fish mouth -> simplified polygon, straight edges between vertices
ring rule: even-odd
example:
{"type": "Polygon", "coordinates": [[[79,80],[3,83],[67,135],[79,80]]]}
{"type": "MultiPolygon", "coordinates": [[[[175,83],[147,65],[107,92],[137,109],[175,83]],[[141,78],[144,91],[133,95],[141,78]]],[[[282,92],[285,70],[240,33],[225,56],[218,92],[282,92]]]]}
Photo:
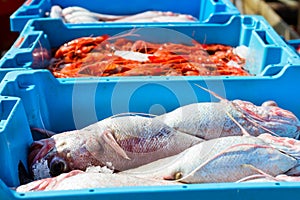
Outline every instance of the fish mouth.
{"type": "Polygon", "coordinates": [[[55,145],[55,141],[51,138],[47,138],[49,139],[38,140],[40,141],[34,141],[31,145],[29,149],[29,153],[27,163],[28,161],[28,166],[31,172],[32,172],[32,165],[39,161],[43,158],[46,158],[49,153],[50,152],[54,149],[55,145]]]}

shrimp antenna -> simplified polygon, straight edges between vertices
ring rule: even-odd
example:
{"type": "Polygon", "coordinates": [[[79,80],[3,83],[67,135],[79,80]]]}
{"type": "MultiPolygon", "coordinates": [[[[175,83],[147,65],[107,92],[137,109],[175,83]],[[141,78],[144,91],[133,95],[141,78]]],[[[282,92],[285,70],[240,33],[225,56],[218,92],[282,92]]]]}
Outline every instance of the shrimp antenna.
{"type": "Polygon", "coordinates": [[[108,40],[112,40],[121,38],[129,36],[133,36],[140,37],[140,35],[135,33],[139,30],[139,29],[134,28],[132,29],[128,32],[118,35],[113,36],[107,39],[108,40]]]}
{"type": "Polygon", "coordinates": [[[230,101],[222,97],[216,93],[208,89],[203,87],[198,84],[195,83],[196,86],[209,93],[218,99],[222,101],[230,101]]]}
{"type": "Polygon", "coordinates": [[[225,111],[228,116],[241,130],[243,135],[246,136],[252,136],[246,131],[247,130],[243,128],[245,127],[242,127],[240,123],[235,120],[237,119],[233,119],[235,118],[227,111],[225,111]]]}
{"type": "MultiPolygon", "coordinates": [[[[279,135],[268,129],[252,120],[252,117],[247,115],[236,105],[232,102],[231,101],[232,106],[238,111],[241,112],[242,116],[246,118],[249,122],[256,126],[275,136],[279,136],[279,135]]],[[[230,101],[224,98],[212,91],[197,84],[194,84],[198,87],[204,90],[205,91],[206,91],[215,97],[222,101],[225,101],[230,102],[230,101]]],[[[239,125],[237,125],[241,128],[243,133],[246,133],[243,130],[243,128],[239,125]]],[[[238,122],[234,121],[234,122],[238,124],[238,122]]],[[[230,113],[227,113],[228,117],[229,116],[228,114],[230,113]]],[[[233,118],[234,117],[230,118],[233,119],[233,118]]],[[[248,135],[248,134],[249,133],[245,134],[248,135]]]]}

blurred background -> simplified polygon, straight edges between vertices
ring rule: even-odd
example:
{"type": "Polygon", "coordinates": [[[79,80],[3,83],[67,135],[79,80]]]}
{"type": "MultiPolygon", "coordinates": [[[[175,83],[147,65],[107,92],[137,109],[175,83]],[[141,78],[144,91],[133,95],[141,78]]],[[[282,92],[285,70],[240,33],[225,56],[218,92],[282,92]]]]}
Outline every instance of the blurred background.
{"type": "Polygon", "coordinates": [[[26,1],[20,0],[0,0],[0,25],[1,29],[0,40],[0,46],[1,56],[11,47],[13,43],[17,38],[19,34],[20,33],[12,32],[10,30],[10,23],[9,18],[12,13],[26,1]]]}
{"type": "MultiPolygon", "coordinates": [[[[240,10],[241,14],[255,14],[262,15],[272,26],[276,31],[276,32],[287,40],[300,38],[300,0],[231,0],[239,10],[240,10]]],[[[1,57],[12,45],[17,38],[20,33],[12,32],[10,30],[10,23],[9,18],[12,13],[26,1],[22,0],[0,0],[0,25],[2,32],[0,38],[0,47],[1,57]]]]}

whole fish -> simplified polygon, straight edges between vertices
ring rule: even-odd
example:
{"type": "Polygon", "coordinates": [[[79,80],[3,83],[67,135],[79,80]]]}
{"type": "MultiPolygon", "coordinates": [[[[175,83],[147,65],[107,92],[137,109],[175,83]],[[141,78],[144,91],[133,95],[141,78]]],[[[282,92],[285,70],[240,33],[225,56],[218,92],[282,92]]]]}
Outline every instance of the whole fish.
{"type": "Polygon", "coordinates": [[[251,136],[228,136],[203,142],[188,149],[177,155],[161,159],[137,168],[124,171],[119,173],[133,175],[146,178],[158,179],[175,180],[186,183],[225,182],[232,182],[237,181],[243,178],[258,173],[254,170],[243,165],[251,165],[266,172],[271,175],[274,176],[284,173],[295,166],[297,163],[296,159],[268,145],[259,138],[251,136]]]}
{"type": "Polygon", "coordinates": [[[220,137],[239,135],[242,135],[241,130],[238,125],[239,123],[250,135],[257,136],[263,133],[269,132],[281,136],[294,138],[298,138],[300,133],[300,122],[296,116],[291,112],[281,108],[271,101],[266,102],[259,106],[247,101],[237,100],[229,101],[204,88],[203,89],[211,93],[222,101],[218,102],[204,102],[196,103],[180,107],[168,113],[156,117],[156,119],[160,120],[177,130],[193,135],[194,135],[207,140],[220,137]],[[237,122],[236,124],[230,117],[231,115],[237,122]]]}
{"type": "Polygon", "coordinates": [[[24,185],[22,185],[16,188],[16,192],[29,192],[38,191],[67,190],[71,190],[91,188],[104,188],[113,187],[136,186],[146,186],[177,185],[181,183],[159,180],[150,180],[132,176],[118,174],[102,173],[92,173],[84,172],[80,170],[74,170],[68,173],[64,173],[56,177],[48,178],[34,181],[24,185]]]}
{"type": "Polygon", "coordinates": [[[137,167],[155,160],[177,154],[190,147],[203,141],[196,137],[180,133],[166,125],[160,121],[150,117],[128,114],[110,117],[82,129],[56,134],[49,138],[33,142],[30,148],[28,159],[29,169],[35,177],[42,178],[48,177],[45,175],[39,175],[34,172],[44,173],[38,169],[40,164],[46,163],[49,168],[51,177],[76,169],[83,170],[90,166],[103,166],[108,165],[116,171],[122,171],[128,169],[137,167]]]}

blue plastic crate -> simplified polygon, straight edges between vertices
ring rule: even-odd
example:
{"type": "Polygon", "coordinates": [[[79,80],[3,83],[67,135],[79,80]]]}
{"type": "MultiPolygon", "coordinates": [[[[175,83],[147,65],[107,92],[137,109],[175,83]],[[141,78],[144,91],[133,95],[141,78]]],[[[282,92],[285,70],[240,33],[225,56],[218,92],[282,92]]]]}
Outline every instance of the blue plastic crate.
{"type": "Polygon", "coordinates": [[[262,16],[254,16],[240,15],[238,16],[232,16],[229,21],[223,24],[192,24],[188,23],[177,25],[167,25],[157,24],[128,26],[130,25],[110,25],[104,26],[94,25],[86,26],[66,27],[60,19],[53,20],[41,19],[31,20],[26,27],[21,33],[18,39],[8,52],[8,54],[0,63],[0,68],[11,67],[42,68],[48,65],[50,56],[51,49],[56,48],[73,39],[85,36],[96,36],[106,34],[113,36],[119,34],[135,29],[135,34],[140,34],[140,37],[133,37],[129,38],[134,40],[143,39],[150,42],[166,43],[164,42],[185,43],[191,43],[192,39],[196,40],[201,43],[211,44],[212,43],[219,43],[236,47],[242,45],[249,47],[249,55],[246,62],[245,68],[252,74],[259,76],[273,75],[279,72],[283,66],[297,64],[300,62],[299,57],[283,40],[274,30],[262,16]],[[33,59],[33,53],[42,49],[49,53],[40,59],[33,59]]]}
{"type": "MultiPolygon", "coordinates": [[[[178,1],[168,0],[162,1],[154,0],[127,0],[125,1],[115,0],[108,2],[101,0],[92,1],[87,3],[86,1],[82,0],[71,1],[47,0],[28,0],[17,10],[10,16],[11,30],[20,32],[26,24],[28,20],[33,19],[44,18],[47,11],[48,13],[53,5],[58,5],[64,8],[71,6],[79,6],[94,12],[98,12],[106,14],[125,15],[135,14],[143,11],[150,10],[169,11],[192,15],[198,19],[200,23],[225,23],[231,16],[240,14],[237,8],[232,4],[230,0],[200,0],[178,1]]],[[[110,22],[106,22],[106,24],[110,24],[110,22]]]]}
{"type": "Polygon", "coordinates": [[[54,78],[48,70],[27,70],[22,72],[14,71],[7,74],[0,85],[0,109],[1,116],[0,133],[0,156],[1,162],[0,179],[0,199],[55,199],[59,200],[88,198],[93,199],[162,199],[171,198],[175,200],[185,198],[191,199],[208,198],[213,200],[222,198],[233,199],[254,199],[271,198],[275,200],[281,200],[287,196],[291,198],[297,198],[300,191],[300,183],[238,183],[196,184],[180,186],[132,187],[99,189],[95,188],[73,191],[16,193],[9,188],[19,185],[18,179],[17,166],[20,160],[26,165],[26,153],[29,146],[35,136],[30,133],[29,127],[41,127],[57,132],[68,130],[78,129],[114,114],[125,112],[142,112],[156,114],[162,114],[184,105],[196,102],[208,102],[216,100],[211,95],[199,88],[195,84],[201,85],[214,91],[230,100],[235,99],[248,100],[258,105],[267,100],[275,100],[279,106],[289,110],[300,116],[300,108],[298,104],[300,96],[299,85],[300,66],[286,66],[280,73],[274,76],[254,77],[238,77],[233,79],[214,77],[189,78],[185,77],[152,77],[148,79],[141,77],[135,77],[130,79],[116,78],[105,78],[68,81],[54,78]]]}

